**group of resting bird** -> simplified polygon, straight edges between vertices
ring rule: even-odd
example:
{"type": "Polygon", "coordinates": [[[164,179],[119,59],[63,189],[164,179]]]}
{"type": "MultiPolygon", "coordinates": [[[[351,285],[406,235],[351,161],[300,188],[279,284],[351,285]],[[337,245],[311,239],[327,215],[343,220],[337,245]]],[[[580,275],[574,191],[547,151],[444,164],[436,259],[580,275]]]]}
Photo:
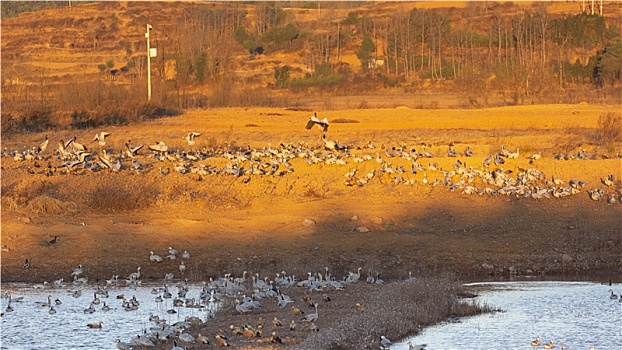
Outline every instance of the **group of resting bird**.
{"type": "MultiPolygon", "coordinates": [[[[295,167],[305,163],[309,166],[317,165],[321,167],[355,165],[344,176],[345,186],[363,186],[375,181],[381,183],[436,186],[442,185],[451,191],[459,191],[464,194],[494,195],[509,195],[537,199],[560,198],[581,193],[587,185],[586,181],[575,179],[565,181],[555,177],[549,177],[536,168],[524,168],[517,165],[516,170],[504,169],[508,160],[520,157],[519,149],[514,152],[507,149],[502,145],[501,150],[485,158],[480,166],[467,165],[466,159],[474,158],[474,152],[468,145],[463,152],[458,152],[453,141],[447,147],[447,158],[459,158],[450,168],[444,169],[431,159],[443,157],[431,153],[432,145],[421,142],[421,148],[404,145],[376,147],[371,141],[364,145],[345,145],[336,140],[325,140],[329,125],[327,118],[321,119],[314,113],[307,122],[306,130],[317,126],[321,133],[324,146],[316,147],[300,142],[296,144],[280,143],[278,147],[269,146],[259,149],[248,147],[196,148],[196,138],[202,135],[198,132],[189,132],[183,138],[191,149],[173,148],[160,141],[147,146],[148,153],[141,155],[144,145],[133,145],[131,139],[125,142],[122,150],[112,151],[105,148],[111,134],[103,131],[96,134],[94,140],[99,146],[99,152],[89,149],[74,137],[67,141],[59,141],[55,157],[62,163],[54,165],[50,156],[45,154],[49,142],[47,137],[40,145],[24,152],[4,150],[3,155],[22,161],[28,161],[27,173],[45,175],[86,173],[106,170],[113,172],[130,171],[137,174],[150,172],[156,170],[162,175],[173,173],[194,175],[198,181],[208,176],[229,176],[240,177],[244,183],[249,183],[254,176],[284,176],[295,171],[295,167]],[[367,163],[376,164],[371,170],[367,163]],[[368,169],[361,177],[358,172],[368,169]]],[[[593,188],[587,192],[593,201],[605,201],[611,205],[622,200],[622,191],[619,180],[611,173],[600,180],[605,188],[593,188]]],[[[537,153],[527,157],[531,165],[542,156],[537,153]]],[[[582,156],[576,159],[591,159],[583,149],[582,156]]]]}

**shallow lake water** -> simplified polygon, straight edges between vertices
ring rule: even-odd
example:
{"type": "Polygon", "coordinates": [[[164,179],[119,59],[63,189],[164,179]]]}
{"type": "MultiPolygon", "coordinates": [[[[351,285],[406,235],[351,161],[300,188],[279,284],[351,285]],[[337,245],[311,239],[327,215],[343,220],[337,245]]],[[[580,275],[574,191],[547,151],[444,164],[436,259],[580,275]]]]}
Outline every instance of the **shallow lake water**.
{"type": "MultiPolygon", "coordinates": [[[[428,344],[426,350],[473,349],[533,349],[529,343],[539,335],[543,344],[554,338],[557,350],[563,343],[568,350],[588,349],[592,345],[598,350],[622,350],[622,302],[610,299],[608,290],[613,289],[617,295],[622,291],[622,284],[605,284],[585,282],[524,282],[472,283],[467,286],[479,295],[473,302],[484,303],[502,311],[463,319],[459,322],[443,324],[425,329],[419,336],[393,344],[391,350],[408,350],[407,340],[411,340],[413,344],[428,344]]],[[[116,349],[115,339],[127,342],[155,324],[148,319],[153,313],[171,324],[183,320],[188,316],[195,316],[205,320],[208,310],[214,311],[219,305],[210,302],[203,308],[173,307],[172,300],[177,297],[178,288],[172,285],[168,288],[174,298],[165,300],[157,304],[154,299],[163,292],[153,293],[153,289],[163,285],[145,285],[132,289],[125,286],[108,286],[109,298],[98,295],[101,304],[94,305],[95,312],[91,314],[84,313],[94,299],[95,286],[75,286],[69,285],[58,288],[35,289],[32,285],[20,284],[2,284],[2,295],[0,306],[2,312],[0,349],[116,349]],[[122,307],[123,299],[116,299],[122,293],[127,301],[134,297],[140,304],[137,310],[127,311],[122,307]],[[23,302],[11,302],[12,312],[7,312],[8,299],[3,295],[10,291],[13,299],[23,297],[23,302]],[[37,306],[36,302],[46,303],[49,295],[56,313],[51,315],[47,306],[37,306]],[[89,329],[86,324],[103,322],[102,329],[89,329]],[[73,297],[71,291],[82,290],[80,297],[73,297]],[[104,301],[110,307],[109,311],[102,311],[104,301]],[[168,309],[174,309],[177,314],[168,314],[168,309]],[[54,303],[57,298],[61,301],[60,306],[54,303]]],[[[201,285],[189,285],[189,290],[185,298],[199,300],[201,285]]]]}
{"type": "MultiPolygon", "coordinates": [[[[94,306],[95,312],[88,314],[84,312],[95,298],[95,286],[77,286],[67,285],[61,288],[34,289],[32,285],[18,284],[2,284],[2,297],[0,303],[3,314],[1,321],[1,336],[0,349],[26,349],[30,350],[43,349],[116,349],[116,339],[127,342],[156,324],[148,320],[151,314],[155,315],[171,324],[184,320],[188,316],[200,317],[204,322],[208,311],[215,311],[218,307],[217,303],[208,303],[204,309],[173,306],[173,300],[178,297],[178,288],[172,285],[167,290],[172,294],[172,298],[163,298],[162,304],[155,301],[158,295],[163,296],[162,289],[156,295],[152,291],[164,285],[140,286],[133,289],[126,286],[108,286],[108,299],[99,294],[100,303],[94,306]],[[122,307],[123,299],[116,299],[121,293],[127,301],[135,298],[140,303],[136,310],[127,311],[122,307]],[[8,300],[4,294],[9,291],[13,299],[23,297],[23,302],[11,302],[12,312],[6,312],[8,300]],[[49,314],[50,306],[37,306],[36,302],[47,303],[47,296],[51,296],[51,304],[57,313],[49,314]],[[97,323],[103,321],[101,329],[89,329],[86,324],[97,323]],[[81,290],[80,297],[74,297],[71,291],[81,290]],[[110,307],[110,311],[103,311],[104,302],[110,307]],[[167,313],[171,309],[176,310],[175,314],[167,313]],[[56,299],[61,300],[60,306],[55,303],[56,299]]],[[[189,289],[184,300],[194,298],[198,301],[201,291],[201,285],[189,285],[189,289]]]]}
{"type": "Polygon", "coordinates": [[[502,311],[463,319],[458,322],[446,323],[425,329],[418,335],[393,345],[391,350],[409,350],[406,342],[410,340],[413,345],[427,344],[426,350],[473,349],[542,349],[543,346],[533,347],[529,344],[539,336],[543,345],[554,339],[555,349],[560,349],[563,344],[567,350],[588,350],[592,345],[598,350],[622,350],[622,301],[610,299],[609,289],[613,289],[617,296],[622,292],[622,284],[606,284],[583,282],[500,282],[498,283],[473,283],[467,285],[479,295],[472,301],[486,304],[502,311]]]}

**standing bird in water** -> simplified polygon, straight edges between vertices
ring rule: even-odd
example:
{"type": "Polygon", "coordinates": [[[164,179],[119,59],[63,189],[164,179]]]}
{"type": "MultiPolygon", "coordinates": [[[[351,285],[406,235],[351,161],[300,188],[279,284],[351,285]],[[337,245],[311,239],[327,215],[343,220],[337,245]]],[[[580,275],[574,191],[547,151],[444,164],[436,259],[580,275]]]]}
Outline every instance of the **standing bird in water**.
{"type": "Polygon", "coordinates": [[[327,118],[325,118],[321,120],[318,118],[316,113],[309,118],[305,128],[309,130],[315,125],[317,125],[320,131],[322,136],[323,136],[325,132],[327,132],[329,125],[327,118]]]}

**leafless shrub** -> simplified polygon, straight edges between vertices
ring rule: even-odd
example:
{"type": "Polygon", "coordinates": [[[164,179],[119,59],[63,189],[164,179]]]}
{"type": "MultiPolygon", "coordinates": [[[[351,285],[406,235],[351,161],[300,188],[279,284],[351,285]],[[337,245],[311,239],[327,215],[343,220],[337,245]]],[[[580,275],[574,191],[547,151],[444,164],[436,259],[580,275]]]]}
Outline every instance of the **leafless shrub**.
{"type": "Polygon", "coordinates": [[[28,109],[22,112],[12,113],[10,112],[6,113],[2,113],[1,124],[2,132],[3,134],[12,133],[33,133],[42,132],[53,128],[56,126],[54,122],[51,109],[45,108],[40,109],[32,108],[33,109],[28,109]]]}
{"type": "Polygon", "coordinates": [[[233,125],[230,125],[229,129],[225,132],[218,133],[208,139],[207,142],[208,148],[213,150],[221,148],[226,146],[235,144],[235,140],[232,140],[233,129],[233,125]]]}
{"type": "Polygon", "coordinates": [[[91,208],[103,211],[116,211],[133,210],[148,207],[154,203],[159,195],[160,191],[154,183],[145,181],[136,181],[133,183],[121,182],[115,179],[113,175],[105,178],[100,181],[95,189],[87,194],[87,203],[91,208]]]}
{"type": "Polygon", "coordinates": [[[303,197],[306,197],[320,199],[326,198],[326,194],[328,191],[327,189],[318,184],[314,185],[310,183],[306,187],[305,185],[305,190],[302,194],[303,197]]]}
{"type": "Polygon", "coordinates": [[[252,204],[252,198],[248,193],[235,189],[235,183],[242,180],[227,176],[227,178],[216,181],[210,182],[208,186],[201,191],[200,198],[205,201],[205,205],[211,210],[228,209],[232,208],[241,209],[248,207],[252,204]]]}
{"type": "Polygon", "coordinates": [[[331,110],[335,109],[333,100],[330,96],[326,95],[324,95],[322,99],[322,106],[323,110],[331,110]]]}
{"type": "Polygon", "coordinates": [[[622,142],[622,118],[619,113],[611,112],[599,115],[598,121],[599,133],[600,139],[603,145],[608,146],[618,143],[622,142]]]}
{"type": "Polygon", "coordinates": [[[363,100],[363,102],[362,100],[358,106],[358,109],[367,109],[371,108],[368,102],[366,101],[368,100],[363,100]]]}
{"type": "Polygon", "coordinates": [[[209,107],[249,107],[253,106],[276,107],[278,103],[277,99],[273,98],[265,89],[261,88],[244,87],[240,89],[236,89],[232,81],[228,80],[224,80],[216,84],[219,85],[218,86],[211,95],[209,101],[209,107]]]}

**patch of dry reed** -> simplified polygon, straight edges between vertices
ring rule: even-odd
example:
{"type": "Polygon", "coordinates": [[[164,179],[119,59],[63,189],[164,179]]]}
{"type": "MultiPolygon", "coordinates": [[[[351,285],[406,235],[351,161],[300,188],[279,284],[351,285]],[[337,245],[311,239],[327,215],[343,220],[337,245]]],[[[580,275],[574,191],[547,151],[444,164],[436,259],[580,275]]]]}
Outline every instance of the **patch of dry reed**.
{"type": "Polygon", "coordinates": [[[493,311],[488,307],[460,301],[457,296],[461,288],[461,284],[448,278],[417,278],[419,279],[392,283],[365,295],[361,301],[365,308],[364,313],[353,313],[334,323],[332,327],[311,335],[301,343],[301,348],[310,349],[356,349],[373,348],[379,344],[381,334],[395,341],[417,333],[422,327],[434,324],[451,318],[474,315],[479,313],[493,311]]]}
{"type": "Polygon", "coordinates": [[[70,212],[74,212],[78,210],[77,204],[70,202],[67,203],[51,197],[45,195],[41,195],[36,197],[27,204],[26,209],[29,213],[39,214],[54,215],[59,215],[70,212]]]}
{"type": "Polygon", "coordinates": [[[15,211],[19,210],[19,206],[17,202],[12,198],[7,196],[2,196],[1,199],[1,206],[3,211],[15,211]]]}

